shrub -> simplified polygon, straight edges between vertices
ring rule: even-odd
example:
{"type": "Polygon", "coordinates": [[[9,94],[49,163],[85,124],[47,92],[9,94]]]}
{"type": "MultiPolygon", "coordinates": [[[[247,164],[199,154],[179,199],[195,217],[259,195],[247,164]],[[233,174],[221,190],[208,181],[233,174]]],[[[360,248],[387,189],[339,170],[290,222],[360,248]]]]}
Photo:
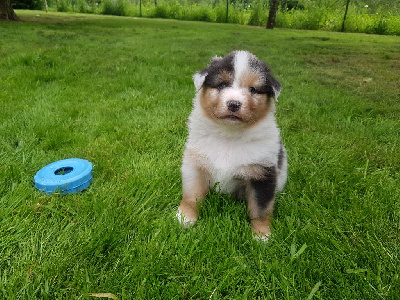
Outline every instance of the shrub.
{"type": "Polygon", "coordinates": [[[248,19],[247,21],[245,10],[240,7],[241,6],[235,5],[230,5],[229,8],[228,19],[228,23],[241,24],[246,24],[248,23],[248,19]]]}
{"type": "Polygon", "coordinates": [[[312,8],[312,9],[308,11],[304,11],[302,22],[300,25],[302,29],[316,30],[322,28],[324,23],[325,23],[327,12],[324,8],[312,8]]]}
{"type": "Polygon", "coordinates": [[[216,14],[216,22],[221,23],[225,23],[226,21],[226,5],[222,4],[224,3],[218,3],[220,4],[216,5],[214,9],[216,14]]]}
{"type": "Polygon", "coordinates": [[[191,15],[191,16],[190,20],[199,21],[209,22],[213,22],[214,20],[212,12],[212,10],[207,7],[204,6],[200,7],[196,6],[196,8],[191,15]]]}
{"type": "MultiPolygon", "coordinates": [[[[228,10],[228,23],[245,24],[249,23],[248,22],[248,18],[249,12],[248,14],[244,8],[240,5],[229,5],[228,10]]],[[[215,17],[212,19],[219,23],[226,23],[227,21],[226,8],[226,2],[224,1],[220,1],[214,8],[213,10],[215,17]]]]}
{"type": "Polygon", "coordinates": [[[109,0],[104,0],[102,4],[102,8],[101,13],[107,15],[126,16],[126,9],[127,3],[123,0],[115,0],[117,1],[109,0]]]}
{"type": "Polygon", "coordinates": [[[43,9],[44,5],[44,2],[40,0],[13,0],[11,2],[14,9],[22,9],[39,10],[43,9]]]}
{"type": "Polygon", "coordinates": [[[181,15],[180,11],[180,7],[179,3],[175,2],[171,3],[166,2],[162,2],[162,3],[157,5],[154,9],[152,14],[150,14],[150,17],[158,18],[171,19],[179,19],[181,15]]]}
{"type": "Polygon", "coordinates": [[[59,12],[65,12],[72,11],[72,6],[70,1],[68,0],[59,0],[56,5],[56,10],[59,12]]]}
{"type": "Polygon", "coordinates": [[[366,27],[365,32],[370,33],[384,35],[382,34],[387,34],[389,30],[389,27],[387,22],[385,18],[380,18],[380,19],[375,21],[373,24],[366,27]]]}
{"type": "Polygon", "coordinates": [[[151,17],[158,18],[165,18],[165,19],[169,18],[168,7],[165,5],[157,5],[154,10],[153,15],[152,13],[151,17]]]}
{"type": "Polygon", "coordinates": [[[75,5],[73,9],[75,11],[82,13],[96,13],[98,4],[97,2],[88,2],[84,0],[75,0],[75,5]]]}
{"type": "Polygon", "coordinates": [[[169,3],[169,17],[173,19],[180,19],[181,17],[182,6],[176,1],[169,3]]]}
{"type": "Polygon", "coordinates": [[[259,2],[250,9],[250,15],[248,23],[248,25],[261,26],[265,25],[267,23],[268,17],[268,10],[265,6],[263,2],[259,2]]]}

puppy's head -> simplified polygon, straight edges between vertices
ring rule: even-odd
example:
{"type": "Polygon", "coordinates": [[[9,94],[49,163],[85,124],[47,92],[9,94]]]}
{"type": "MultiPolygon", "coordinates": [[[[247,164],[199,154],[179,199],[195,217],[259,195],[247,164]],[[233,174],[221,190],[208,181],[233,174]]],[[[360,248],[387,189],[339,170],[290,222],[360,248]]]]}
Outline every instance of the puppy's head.
{"type": "Polygon", "coordinates": [[[235,51],[224,57],[214,57],[211,61],[207,68],[196,73],[193,78],[197,93],[197,98],[206,116],[213,121],[219,124],[251,126],[264,118],[271,109],[273,102],[277,100],[281,89],[279,82],[272,76],[269,67],[248,51],[235,51]]]}

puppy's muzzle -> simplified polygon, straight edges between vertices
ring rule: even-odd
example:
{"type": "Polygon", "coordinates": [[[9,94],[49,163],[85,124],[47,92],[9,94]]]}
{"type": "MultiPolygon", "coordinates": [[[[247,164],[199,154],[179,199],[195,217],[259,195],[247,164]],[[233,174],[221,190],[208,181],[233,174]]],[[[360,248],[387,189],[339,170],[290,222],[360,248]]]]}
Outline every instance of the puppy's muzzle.
{"type": "Polygon", "coordinates": [[[241,102],[237,101],[228,101],[227,103],[227,107],[229,111],[233,112],[237,112],[241,107],[241,102]]]}

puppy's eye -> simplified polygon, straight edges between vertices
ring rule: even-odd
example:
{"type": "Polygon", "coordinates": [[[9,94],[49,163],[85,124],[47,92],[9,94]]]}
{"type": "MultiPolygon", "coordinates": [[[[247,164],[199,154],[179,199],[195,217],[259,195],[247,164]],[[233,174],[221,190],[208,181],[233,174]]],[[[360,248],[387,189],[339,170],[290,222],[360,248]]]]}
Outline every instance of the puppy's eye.
{"type": "Polygon", "coordinates": [[[227,84],[226,83],[222,83],[218,85],[217,88],[219,91],[220,91],[226,88],[227,86],[227,84]]]}
{"type": "Polygon", "coordinates": [[[250,87],[249,90],[250,93],[253,94],[257,92],[256,88],[254,87],[250,87]]]}

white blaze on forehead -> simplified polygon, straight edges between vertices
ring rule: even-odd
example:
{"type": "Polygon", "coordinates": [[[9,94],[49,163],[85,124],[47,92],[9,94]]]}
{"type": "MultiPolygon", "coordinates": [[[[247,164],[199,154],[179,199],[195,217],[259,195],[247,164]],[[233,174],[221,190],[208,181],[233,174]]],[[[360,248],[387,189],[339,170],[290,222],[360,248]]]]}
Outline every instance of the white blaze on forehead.
{"type": "Polygon", "coordinates": [[[237,51],[235,55],[234,62],[234,69],[235,75],[234,82],[237,83],[242,73],[249,68],[248,64],[250,56],[249,57],[249,52],[243,51],[237,51]]]}

